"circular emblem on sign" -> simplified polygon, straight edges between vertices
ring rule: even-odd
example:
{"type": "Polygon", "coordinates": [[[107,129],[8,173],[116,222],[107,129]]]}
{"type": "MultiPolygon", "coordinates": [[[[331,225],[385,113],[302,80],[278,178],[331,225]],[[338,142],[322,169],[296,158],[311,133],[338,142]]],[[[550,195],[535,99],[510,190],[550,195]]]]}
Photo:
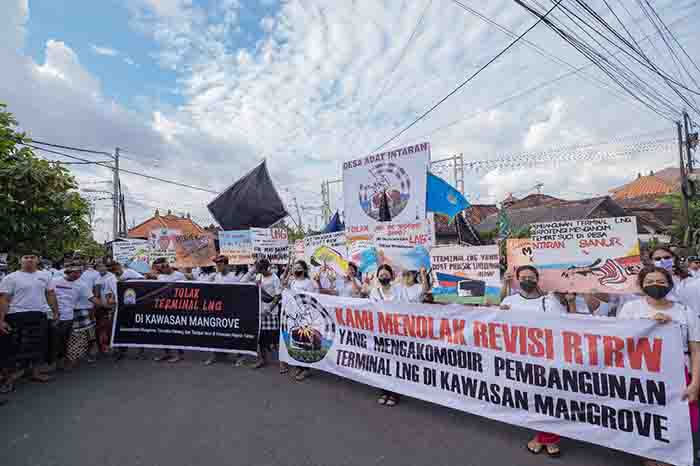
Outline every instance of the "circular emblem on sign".
{"type": "Polygon", "coordinates": [[[136,303],[136,292],[132,289],[128,289],[124,292],[123,299],[123,303],[126,305],[135,305],[136,303]]]}
{"type": "Polygon", "coordinates": [[[399,215],[407,207],[410,197],[411,181],[404,169],[391,162],[382,162],[370,169],[370,177],[373,181],[368,184],[361,184],[359,191],[359,201],[364,212],[370,217],[375,220],[379,220],[379,214],[383,193],[386,192],[389,209],[392,219],[399,215]]]}
{"type": "Polygon", "coordinates": [[[304,294],[296,294],[293,299],[283,308],[281,319],[281,332],[289,355],[295,360],[306,363],[314,363],[322,360],[332,346],[335,335],[335,323],[328,312],[314,297],[304,294]]]}

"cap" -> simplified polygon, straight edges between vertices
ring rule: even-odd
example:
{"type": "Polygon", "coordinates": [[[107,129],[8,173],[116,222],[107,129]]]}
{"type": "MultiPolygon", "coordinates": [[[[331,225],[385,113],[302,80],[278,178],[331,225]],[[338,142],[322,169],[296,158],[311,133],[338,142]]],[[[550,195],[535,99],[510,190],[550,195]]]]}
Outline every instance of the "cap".
{"type": "Polygon", "coordinates": [[[229,262],[229,260],[227,256],[223,255],[217,255],[213,260],[214,263],[219,263],[224,262],[222,263],[228,264],[229,262]]]}

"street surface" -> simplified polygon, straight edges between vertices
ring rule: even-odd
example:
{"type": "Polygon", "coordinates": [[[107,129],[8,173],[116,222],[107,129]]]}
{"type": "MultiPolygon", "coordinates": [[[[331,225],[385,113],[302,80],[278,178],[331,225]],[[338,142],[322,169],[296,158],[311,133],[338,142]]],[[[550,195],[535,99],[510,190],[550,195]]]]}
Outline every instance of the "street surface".
{"type": "Polygon", "coordinates": [[[376,389],[322,373],[300,383],[279,374],[276,365],[257,371],[221,363],[206,368],[201,362],[206,355],[188,352],[186,360],[176,365],[128,359],[117,363],[102,360],[93,367],[84,365],[71,373],[61,374],[49,385],[21,382],[7,405],[0,407],[0,463],[4,466],[203,466],[226,465],[251,466],[341,466],[348,465],[423,466],[456,465],[460,466],[565,464],[569,466],[628,466],[640,464],[636,457],[568,439],[562,442],[563,458],[557,459],[531,455],[523,447],[531,435],[529,431],[406,397],[395,409],[376,405],[376,389]]]}

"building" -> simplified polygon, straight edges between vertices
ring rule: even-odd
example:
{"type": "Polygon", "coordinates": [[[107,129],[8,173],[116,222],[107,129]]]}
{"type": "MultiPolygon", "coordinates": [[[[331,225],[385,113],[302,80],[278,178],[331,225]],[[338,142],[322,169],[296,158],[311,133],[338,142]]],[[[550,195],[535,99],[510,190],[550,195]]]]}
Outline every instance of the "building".
{"type": "Polygon", "coordinates": [[[156,209],[154,216],[129,230],[127,236],[129,238],[134,238],[149,239],[150,233],[154,230],[166,228],[179,231],[182,235],[192,235],[199,236],[208,234],[207,231],[191,219],[189,213],[182,217],[175,215],[169,210],[166,215],[160,215],[159,210],[156,209]]]}

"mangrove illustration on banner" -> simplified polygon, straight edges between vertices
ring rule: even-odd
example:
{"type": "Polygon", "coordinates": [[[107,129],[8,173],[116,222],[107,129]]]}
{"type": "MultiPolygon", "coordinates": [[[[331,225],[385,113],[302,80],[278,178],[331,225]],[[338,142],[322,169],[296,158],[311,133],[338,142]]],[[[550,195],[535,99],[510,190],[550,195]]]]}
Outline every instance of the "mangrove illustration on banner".
{"type": "Polygon", "coordinates": [[[449,246],[433,248],[430,256],[433,278],[433,286],[432,293],[436,302],[441,302],[465,304],[485,304],[494,305],[500,303],[500,296],[502,288],[500,276],[500,266],[498,246],[494,245],[469,247],[461,246],[449,246]]]}
{"type": "Polygon", "coordinates": [[[281,318],[280,359],[290,364],[324,371],[362,383],[492,419],[628,452],[635,455],[681,465],[692,464],[693,448],[687,401],[682,399],[686,384],[679,326],[675,324],[659,325],[651,320],[624,320],[580,316],[563,319],[556,315],[513,310],[505,312],[495,308],[380,302],[316,294],[284,292],[281,318]]]}
{"type": "Polygon", "coordinates": [[[253,284],[224,284],[200,282],[161,282],[140,280],[119,282],[117,287],[118,304],[114,319],[112,345],[118,347],[172,348],[202,351],[215,351],[256,355],[258,342],[260,294],[257,286],[253,284]]]}
{"type": "Polygon", "coordinates": [[[617,293],[632,293],[637,290],[636,276],[642,267],[637,232],[636,217],[615,217],[541,223],[531,224],[531,241],[534,265],[540,270],[540,286],[547,291],[563,291],[617,293]]]}
{"type": "Polygon", "coordinates": [[[228,231],[219,231],[219,240],[220,254],[226,256],[229,260],[229,264],[234,265],[246,265],[253,264],[253,251],[251,239],[251,234],[249,230],[232,230],[228,231]]]}
{"type": "Polygon", "coordinates": [[[426,215],[426,190],[430,156],[430,144],[421,143],[348,161],[343,164],[343,190],[345,223],[347,227],[372,227],[379,219],[379,213],[382,199],[386,194],[391,220],[396,223],[409,223],[424,219],[426,215]]]}

